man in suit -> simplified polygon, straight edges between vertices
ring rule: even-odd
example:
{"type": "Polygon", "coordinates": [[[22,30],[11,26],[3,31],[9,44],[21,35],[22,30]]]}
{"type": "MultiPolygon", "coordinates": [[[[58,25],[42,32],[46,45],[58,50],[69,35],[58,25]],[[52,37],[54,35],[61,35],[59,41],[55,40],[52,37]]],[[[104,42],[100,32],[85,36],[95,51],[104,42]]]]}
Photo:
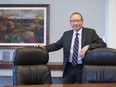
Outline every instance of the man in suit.
{"type": "Polygon", "coordinates": [[[70,84],[77,83],[81,83],[82,73],[83,63],[84,57],[87,51],[87,50],[91,50],[96,48],[105,47],[106,47],[106,43],[99,37],[94,29],[84,28],[83,25],[83,18],[81,14],[77,12],[73,13],[70,17],[70,23],[73,29],[74,30],[71,30],[64,32],[63,36],[55,43],[50,44],[50,45],[45,46],[38,44],[40,45],[36,45],[36,47],[42,47],[48,50],[48,52],[55,51],[60,49],[63,48],[64,57],[63,61],[64,60],[63,64],[64,64],[63,81],[64,84],[70,84]],[[77,61],[76,59],[77,64],[75,65],[72,64],[73,57],[73,53],[75,37],[76,33],[78,33],[78,52],[77,61]]]}

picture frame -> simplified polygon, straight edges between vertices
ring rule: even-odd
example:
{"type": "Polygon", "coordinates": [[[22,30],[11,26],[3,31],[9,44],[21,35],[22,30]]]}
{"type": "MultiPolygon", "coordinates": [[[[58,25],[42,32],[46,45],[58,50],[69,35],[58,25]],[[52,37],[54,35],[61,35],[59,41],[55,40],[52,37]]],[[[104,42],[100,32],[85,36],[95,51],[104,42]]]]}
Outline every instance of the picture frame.
{"type": "Polygon", "coordinates": [[[0,47],[14,47],[19,48],[17,47],[33,46],[37,44],[42,44],[46,45],[49,44],[49,35],[50,13],[50,5],[48,4],[4,4],[0,5],[0,37],[0,47]]]}

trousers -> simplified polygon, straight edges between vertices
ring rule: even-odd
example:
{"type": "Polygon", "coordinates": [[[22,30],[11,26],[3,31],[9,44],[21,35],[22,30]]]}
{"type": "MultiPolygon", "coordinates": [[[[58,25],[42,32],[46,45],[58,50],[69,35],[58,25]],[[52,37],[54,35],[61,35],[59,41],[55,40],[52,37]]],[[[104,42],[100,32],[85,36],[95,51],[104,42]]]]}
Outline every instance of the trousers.
{"type": "Polygon", "coordinates": [[[65,69],[64,68],[63,78],[63,82],[61,83],[65,84],[69,84],[82,83],[82,74],[83,64],[78,64],[75,66],[71,65],[73,64],[69,62],[68,61],[65,69]]]}

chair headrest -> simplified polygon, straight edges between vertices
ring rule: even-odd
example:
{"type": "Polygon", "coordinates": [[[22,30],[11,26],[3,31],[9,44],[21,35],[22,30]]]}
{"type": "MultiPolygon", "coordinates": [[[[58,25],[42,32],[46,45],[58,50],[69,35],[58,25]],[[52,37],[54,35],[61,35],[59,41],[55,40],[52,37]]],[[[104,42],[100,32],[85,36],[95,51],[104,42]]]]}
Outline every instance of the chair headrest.
{"type": "Polygon", "coordinates": [[[84,59],[84,63],[87,65],[116,65],[116,49],[110,48],[99,48],[92,50],[88,50],[88,53],[87,51],[86,55],[84,59]]]}
{"type": "Polygon", "coordinates": [[[26,47],[28,48],[21,48],[16,50],[14,54],[13,63],[15,65],[36,65],[43,64],[47,64],[49,58],[49,54],[48,54],[47,50],[40,48],[30,47],[26,47]]]}

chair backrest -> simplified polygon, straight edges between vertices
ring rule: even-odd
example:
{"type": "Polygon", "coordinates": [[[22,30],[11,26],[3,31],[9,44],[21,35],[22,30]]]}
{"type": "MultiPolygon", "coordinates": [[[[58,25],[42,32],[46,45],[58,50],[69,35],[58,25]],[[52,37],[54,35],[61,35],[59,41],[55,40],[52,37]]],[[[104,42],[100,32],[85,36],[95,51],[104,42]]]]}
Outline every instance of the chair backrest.
{"type": "Polygon", "coordinates": [[[84,83],[116,83],[116,49],[110,48],[96,48],[98,49],[90,50],[88,51],[84,60],[83,76],[82,81],[84,83]]]}
{"type": "Polygon", "coordinates": [[[48,59],[49,61],[49,56],[47,51],[45,49],[30,47],[26,47],[28,48],[21,48],[16,50],[14,54],[13,63],[13,85],[28,85],[43,84],[49,84],[53,83],[51,81],[51,75],[50,70],[47,65],[48,59]]]}

